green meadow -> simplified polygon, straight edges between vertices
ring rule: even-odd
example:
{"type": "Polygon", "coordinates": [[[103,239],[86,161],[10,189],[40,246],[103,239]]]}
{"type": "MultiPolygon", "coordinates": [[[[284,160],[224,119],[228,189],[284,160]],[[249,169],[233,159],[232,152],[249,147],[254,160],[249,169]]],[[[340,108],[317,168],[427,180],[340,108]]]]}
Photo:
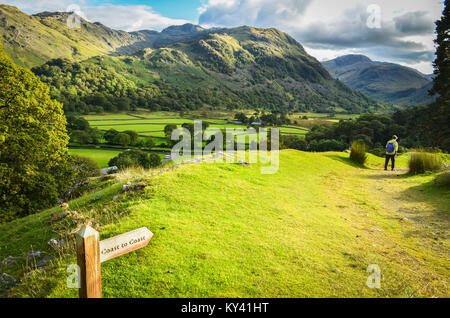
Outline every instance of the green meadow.
{"type": "MultiPolygon", "coordinates": [[[[88,120],[91,126],[105,131],[110,129],[114,129],[121,132],[129,130],[133,130],[143,136],[157,137],[161,138],[165,137],[164,132],[164,127],[168,124],[175,124],[180,128],[183,123],[192,123],[196,120],[201,120],[209,123],[209,129],[247,129],[247,125],[232,124],[227,122],[226,118],[233,122],[234,113],[230,112],[217,114],[216,112],[200,114],[195,113],[189,114],[185,114],[185,117],[180,117],[180,114],[171,112],[154,112],[139,111],[119,114],[111,114],[89,115],[83,117],[88,120]]],[[[304,127],[291,125],[279,127],[281,134],[287,134],[306,135],[308,129],[304,127]]]]}
{"type": "Polygon", "coordinates": [[[99,149],[69,149],[69,153],[71,154],[75,154],[81,156],[90,158],[94,160],[98,163],[101,168],[104,168],[109,167],[108,163],[110,159],[111,159],[121,153],[122,151],[107,150],[99,149]]]}
{"type": "Polygon", "coordinates": [[[77,290],[66,287],[67,266],[76,262],[72,236],[80,224],[88,221],[100,231],[101,240],[145,226],[155,234],[147,247],[102,264],[103,297],[373,297],[448,297],[449,280],[447,223],[450,211],[450,191],[433,185],[433,174],[410,176],[406,174],[407,154],[398,158],[399,172],[383,172],[383,159],[370,155],[366,167],[351,163],[346,153],[309,153],[283,149],[280,153],[280,165],[277,174],[265,175],[260,173],[261,164],[242,165],[219,163],[186,164],[159,174],[160,169],[152,171],[132,169],[119,173],[114,180],[97,180],[91,193],[69,203],[70,209],[76,211],[81,219],[69,218],[47,225],[51,213],[61,212],[61,208],[55,208],[0,226],[0,257],[24,255],[34,249],[55,257],[46,270],[30,270],[30,264],[24,262],[1,269],[5,272],[22,278],[23,283],[10,291],[11,297],[77,297],[77,290]],[[372,264],[378,265],[381,271],[381,289],[370,289],[366,284],[369,274],[366,269],[372,264]],[[70,242],[65,249],[55,252],[46,244],[51,237],[63,238],[70,242]],[[122,185],[133,180],[147,185],[143,191],[121,193],[122,185]]]}

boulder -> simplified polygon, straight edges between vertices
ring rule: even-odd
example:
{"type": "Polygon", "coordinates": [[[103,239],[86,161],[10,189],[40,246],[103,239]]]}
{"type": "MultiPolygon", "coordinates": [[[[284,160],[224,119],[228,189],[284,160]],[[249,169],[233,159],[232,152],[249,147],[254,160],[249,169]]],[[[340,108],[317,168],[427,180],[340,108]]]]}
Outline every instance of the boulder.
{"type": "Polygon", "coordinates": [[[2,266],[6,266],[15,264],[16,262],[22,259],[22,257],[7,257],[1,261],[0,264],[2,266]]]}
{"type": "Polygon", "coordinates": [[[107,175],[117,173],[119,170],[117,166],[114,166],[110,167],[101,169],[101,171],[100,171],[102,175],[107,175]]]}
{"type": "Polygon", "coordinates": [[[53,238],[51,239],[50,239],[48,243],[51,247],[55,249],[58,248],[62,247],[67,244],[66,243],[64,239],[58,240],[57,240],[53,238]]]}
{"type": "Polygon", "coordinates": [[[27,254],[28,259],[39,258],[41,257],[41,252],[39,251],[32,251],[28,253],[28,256],[27,254]]]}
{"type": "Polygon", "coordinates": [[[10,275],[4,273],[0,275],[0,288],[4,289],[8,289],[15,286],[17,283],[16,279],[10,275]]]}

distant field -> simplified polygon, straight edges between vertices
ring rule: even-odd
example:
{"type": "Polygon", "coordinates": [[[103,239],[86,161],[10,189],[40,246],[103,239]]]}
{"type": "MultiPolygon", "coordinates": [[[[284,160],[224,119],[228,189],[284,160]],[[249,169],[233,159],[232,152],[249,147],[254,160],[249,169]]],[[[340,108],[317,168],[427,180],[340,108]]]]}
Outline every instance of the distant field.
{"type": "MultiPolygon", "coordinates": [[[[164,132],[164,127],[168,124],[176,124],[179,128],[184,123],[193,123],[195,119],[203,114],[195,112],[189,114],[185,114],[185,117],[181,118],[178,113],[168,112],[149,112],[141,111],[133,113],[90,115],[83,117],[89,121],[91,126],[105,131],[110,129],[114,129],[121,132],[129,130],[135,131],[142,136],[157,137],[161,138],[165,137],[164,132]]],[[[210,124],[209,128],[226,129],[247,129],[247,125],[241,125],[227,124],[226,118],[232,119],[234,117],[233,113],[223,113],[209,112],[202,115],[215,116],[213,117],[197,118],[210,124]]],[[[304,135],[308,132],[307,128],[292,125],[280,127],[281,134],[289,134],[304,135]]],[[[327,114],[315,114],[325,116],[327,114]]]]}
{"type": "MultiPolygon", "coordinates": [[[[69,153],[71,154],[75,154],[95,160],[100,166],[100,168],[104,168],[109,167],[108,163],[110,159],[114,158],[115,157],[119,154],[123,152],[124,151],[118,150],[119,151],[114,150],[96,149],[69,149],[69,153]]],[[[162,159],[163,159],[165,155],[163,154],[156,154],[162,159]]]]}
{"type": "Polygon", "coordinates": [[[117,151],[98,149],[69,149],[69,153],[72,154],[76,154],[81,156],[90,158],[94,160],[99,164],[101,168],[104,168],[109,166],[108,164],[109,160],[121,153],[123,151],[117,151]]]}

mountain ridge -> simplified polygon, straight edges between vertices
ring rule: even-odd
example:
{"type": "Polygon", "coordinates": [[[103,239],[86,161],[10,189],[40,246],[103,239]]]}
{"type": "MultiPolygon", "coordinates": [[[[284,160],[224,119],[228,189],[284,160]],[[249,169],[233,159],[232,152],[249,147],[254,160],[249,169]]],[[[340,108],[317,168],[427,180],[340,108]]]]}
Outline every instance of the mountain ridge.
{"type": "Polygon", "coordinates": [[[351,89],[333,78],[317,59],[307,54],[302,45],[291,36],[274,28],[258,28],[246,26],[231,28],[219,28],[207,29],[191,24],[169,27],[160,32],[148,30],[129,32],[113,30],[99,23],[94,23],[81,19],[81,29],[69,29],[66,22],[69,13],[47,12],[29,16],[14,7],[0,5],[0,33],[4,38],[6,52],[18,63],[33,69],[50,88],[55,98],[66,104],[73,103],[80,106],[71,109],[88,111],[99,110],[88,95],[102,95],[111,103],[103,103],[106,109],[123,108],[123,99],[119,104],[118,99],[129,98],[131,107],[141,107],[134,101],[140,93],[144,104],[153,107],[148,100],[164,109],[174,109],[210,107],[235,108],[250,107],[289,111],[352,112],[378,111],[390,107],[351,89]],[[111,88],[120,82],[120,96],[111,88]],[[85,97],[83,101],[76,100],[73,92],[85,97]],[[134,93],[128,92],[126,88],[131,89],[134,93]]]}
{"type": "Polygon", "coordinates": [[[403,106],[415,106],[432,102],[436,99],[428,95],[428,91],[432,86],[432,74],[428,75],[422,73],[415,69],[393,63],[373,61],[365,55],[349,54],[327,61],[322,62],[322,65],[329,71],[331,75],[340,80],[350,87],[382,101],[403,106]]]}

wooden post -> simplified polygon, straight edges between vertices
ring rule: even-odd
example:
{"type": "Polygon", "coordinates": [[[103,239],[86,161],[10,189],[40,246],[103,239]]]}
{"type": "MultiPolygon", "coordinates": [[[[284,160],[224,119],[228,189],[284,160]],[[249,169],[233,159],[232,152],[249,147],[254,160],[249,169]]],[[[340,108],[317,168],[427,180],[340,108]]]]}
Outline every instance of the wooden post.
{"type": "Polygon", "coordinates": [[[89,226],[83,226],[76,234],[77,261],[80,269],[80,275],[79,279],[80,281],[79,298],[102,298],[100,256],[100,248],[99,233],[89,226]]]}

